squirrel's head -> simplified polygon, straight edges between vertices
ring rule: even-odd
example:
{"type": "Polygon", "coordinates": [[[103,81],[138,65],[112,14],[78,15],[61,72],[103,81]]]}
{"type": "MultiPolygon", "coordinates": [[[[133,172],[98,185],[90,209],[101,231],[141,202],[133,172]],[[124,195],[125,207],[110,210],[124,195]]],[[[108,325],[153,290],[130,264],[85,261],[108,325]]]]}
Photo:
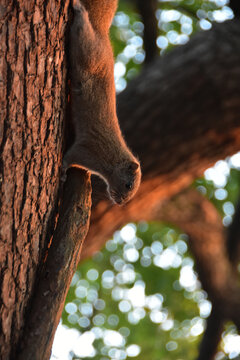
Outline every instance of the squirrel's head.
{"type": "Polygon", "coordinates": [[[134,160],[129,160],[115,166],[110,178],[108,189],[109,194],[113,201],[119,205],[123,204],[127,202],[134,196],[138,189],[140,184],[141,178],[141,171],[139,162],[134,158],[134,160]]]}

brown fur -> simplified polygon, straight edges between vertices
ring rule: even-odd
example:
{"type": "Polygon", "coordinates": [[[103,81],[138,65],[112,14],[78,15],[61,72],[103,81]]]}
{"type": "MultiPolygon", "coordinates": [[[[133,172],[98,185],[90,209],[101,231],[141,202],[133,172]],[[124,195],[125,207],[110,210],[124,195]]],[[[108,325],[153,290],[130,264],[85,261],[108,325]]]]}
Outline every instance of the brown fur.
{"type": "Polygon", "coordinates": [[[141,172],[139,163],[128,148],[121,134],[116,113],[116,104],[113,68],[114,62],[112,50],[109,38],[109,30],[117,5],[117,0],[83,0],[80,5],[79,0],[73,0],[74,18],[70,33],[71,97],[71,106],[72,118],[75,134],[75,141],[66,154],[63,161],[63,173],[71,166],[75,166],[87,169],[103,178],[108,185],[108,192],[113,201],[120,204],[129,200],[136,192],[140,184],[141,172]]]}

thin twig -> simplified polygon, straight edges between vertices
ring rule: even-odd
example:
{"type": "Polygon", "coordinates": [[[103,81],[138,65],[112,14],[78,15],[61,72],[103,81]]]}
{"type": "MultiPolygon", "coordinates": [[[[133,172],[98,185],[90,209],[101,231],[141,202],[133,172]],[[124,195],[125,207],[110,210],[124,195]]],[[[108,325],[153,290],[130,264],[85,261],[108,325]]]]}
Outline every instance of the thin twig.
{"type": "Polygon", "coordinates": [[[157,31],[158,27],[156,15],[157,5],[157,0],[137,0],[137,4],[144,26],[144,32],[143,39],[144,37],[145,59],[145,63],[149,63],[153,61],[153,60],[158,54],[158,50],[156,42],[157,38],[157,31]]]}

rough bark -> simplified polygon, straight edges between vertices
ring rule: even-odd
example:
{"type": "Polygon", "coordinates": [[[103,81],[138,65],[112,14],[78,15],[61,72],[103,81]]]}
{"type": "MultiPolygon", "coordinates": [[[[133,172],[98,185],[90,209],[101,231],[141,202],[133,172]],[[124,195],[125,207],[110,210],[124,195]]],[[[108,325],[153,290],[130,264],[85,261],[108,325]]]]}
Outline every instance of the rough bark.
{"type": "MultiPolygon", "coordinates": [[[[70,281],[70,274],[60,277],[66,266],[63,261],[68,261],[66,254],[62,262],[62,273],[57,256],[62,247],[57,251],[55,241],[60,242],[57,234],[53,240],[53,246],[49,251],[45,270],[53,273],[44,286],[52,288],[52,280],[56,281],[55,286],[59,293],[53,302],[52,293],[46,295],[40,279],[39,289],[35,286],[36,279],[40,278],[40,274],[47,246],[49,246],[58,217],[58,201],[59,171],[61,164],[63,136],[63,123],[67,95],[66,86],[67,69],[65,52],[66,26],[68,22],[69,1],[64,2],[54,1],[45,2],[36,0],[22,1],[2,1],[0,7],[0,100],[1,104],[0,143],[1,158],[0,163],[0,272],[0,360],[16,359],[16,349],[24,331],[26,336],[30,335],[25,328],[28,317],[28,324],[33,324],[34,320],[33,312],[38,315],[48,308],[41,320],[52,318],[48,326],[55,330],[63,304],[66,287],[70,281]],[[36,309],[36,299],[39,295],[38,301],[44,297],[45,303],[41,309],[36,309]],[[58,265],[60,274],[55,273],[58,265]],[[64,278],[67,284],[62,284],[64,278]],[[30,301],[33,307],[31,311],[30,301]]],[[[83,239],[88,226],[87,221],[84,228],[83,222],[89,214],[89,206],[83,209],[82,226],[74,237],[79,237],[79,243],[83,239]]],[[[89,194],[89,186],[83,173],[80,177],[84,183],[81,196],[87,201],[89,194]]],[[[38,321],[39,329],[43,342],[51,341],[50,330],[43,336],[42,323],[38,321]]],[[[25,350],[31,354],[31,337],[29,337],[28,346],[25,350]]],[[[70,273],[74,272],[72,264],[69,269],[70,273]]],[[[76,192],[76,185],[69,188],[76,192]]],[[[42,352],[41,360],[47,358],[42,352]]],[[[68,190],[68,200],[70,195],[68,190]]],[[[71,233],[69,228],[69,238],[71,233]]]]}
{"type": "Polygon", "coordinates": [[[143,70],[141,74],[129,84],[125,91],[118,96],[118,114],[125,137],[130,147],[140,158],[143,174],[143,179],[140,189],[134,199],[124,207],[114,207],[107,201],[99,200],[96,193],[95,206],[93,210],[90,231],[83,249],[83,257],[88,256],[99,249],[107,238],[118,228],[129,221],[136,221],[144,219],[151,219],[153,210],[162,200],[171,196],[190,184],[197,176],[201,176],[206,168],[212,165],[218,160],[234,153],[240,149],[240,125],[239,121],[240,105],[240,23],[235,20],[221,24],[215,25],[211,31],[198,33],[188,44],[175,49],[170,53],[143,70]]]}
{"type": "Polygon", "coordinates": [[[68,13],[69,0],[65,4],[55,1],[47,2],[19,0],[21,1],[2,1],[0,10],[1,20],[0,45],[1,43],[0,66],[1,79],[0,86],[1,112],[0,139],[1,163],[0,165],[1,179],[0,197],[1,201],[0,236],[0,274],[1,284],[0,307],[1,318],[0,347],[1,359],[8,359],[11,348],[14,352],[23,325],[26,306],[32,294],[37,268],[47,241],[46,238],[49,222],[54,222],[54,210],[58,186],[62,144],[62,127],[65,108],[66,76],[66,67],[64,53],[64,35],[68,13]]]}
{"type": "Polygon", "coordinates": [[[65,298],[73,276],[80,259],[81,247],[88,230],[89,222],[89,216],[91,205],[91,195],[90,174],[84,177],[82,173],[76,169],[72,169],[68,177],[64,190],[64,194],[58,221],[57,227],[54,233],[51,245],[37,283],[24,330],[16,358],[18,360],[47,360],[50,358],[53,339],[63,309],[65,298]]]}

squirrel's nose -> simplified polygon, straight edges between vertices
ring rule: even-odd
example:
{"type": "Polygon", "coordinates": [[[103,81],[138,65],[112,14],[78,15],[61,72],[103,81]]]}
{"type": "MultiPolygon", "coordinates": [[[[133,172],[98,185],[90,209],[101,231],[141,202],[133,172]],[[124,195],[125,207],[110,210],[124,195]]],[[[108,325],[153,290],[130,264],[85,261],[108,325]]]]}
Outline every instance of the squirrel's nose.
{"type": "Polygon", "coordinates": [[[135,172],[136,172],[139,167],[139,164],[135,162],[131,162],[131,164],[129,166],[129,170],[135,172]]]}

